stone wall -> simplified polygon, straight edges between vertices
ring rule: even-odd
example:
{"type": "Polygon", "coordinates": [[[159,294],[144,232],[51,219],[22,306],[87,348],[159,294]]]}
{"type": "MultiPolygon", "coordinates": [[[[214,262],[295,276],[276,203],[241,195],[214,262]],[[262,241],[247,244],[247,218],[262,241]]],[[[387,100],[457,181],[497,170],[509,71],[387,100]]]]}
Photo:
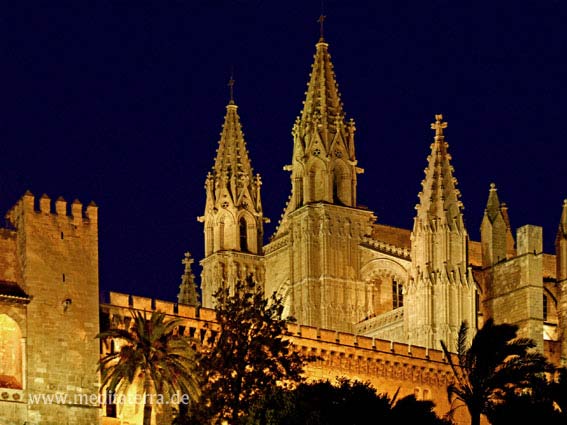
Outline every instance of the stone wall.
{"type": "MultiPolygon", "coordinates": [[[[445,415],[450,408],[447,400],[446,387],[451,378],[450,368],[442,352],[378,339],[294,324],[288,326],[289,337],[299,351],[307,355],[315,355],[321,359],[306,366],[306,376],[309,380],[328,379],[332,381],[339,377],[345,377],[371,383],[379,393],[385,393],[392,396],[399,390],[399,398],[413,393],[418,399],[433,400],[436,404],[437,415],[445,415]]],[[[183,331],[185,335],[197,338],[206,343],[209,338],[214,338],[219,329],[216,323],[214,310],[184,306],[162,301],[112,292],[108,302],[101,304],[101,311],[112,321],[119,322],[122,317],[130,316],[130,309],[158,310],[168,315],[185,319],[183,331]]],[[[133,422],[131,415],[138,414],[126,406],[119,409],[119,418],[104,419],[102,424],[116,424],[125,425],[133,422]]],[[[465,409],[459,409],[456,418],[457,424],[465,424],[468,420],[465,409]]]]}
{"type": "Polygon", "coordinates": [[[27,424],[57,424],[92,425],[99,422],[100,412],[98,403],[88,402],[87,397],[98,394],[99,378],[96,369],[100,354],[99,343],[95,338],[99,330],[98,232],[97,227],[97,208],[92,204],[85,209],[77,200],[68,208],[67,203],[61,198],[54,203],[45,195],[38,200],[27,192],[6,216],[16,230],[16,253],[22,278],[21,285],[31,299],[27,307],[26,334],[27,380],[24,399],[60,395],[68,398],[60,403],[44,401],[27,404],[27,424]]]}

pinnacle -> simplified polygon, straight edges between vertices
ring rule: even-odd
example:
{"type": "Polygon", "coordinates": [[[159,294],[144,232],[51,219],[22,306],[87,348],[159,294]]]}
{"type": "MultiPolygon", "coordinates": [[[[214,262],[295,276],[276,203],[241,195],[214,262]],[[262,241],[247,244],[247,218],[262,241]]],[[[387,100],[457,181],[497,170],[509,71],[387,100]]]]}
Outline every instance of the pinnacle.
{"type": "Polygon", "coordinates": [[[485,211],[487,215],[491,222],[494,222],[501,211],[501,204],[499,200],[495,183],[490,183],[489,194],[485,211]]]}
{"type": "Polygon", "coordinates": [[[423,189],[419,196],[420,202],[416,207],[418,216],[427,222],[433,219],[442,219],[451,224],[455,219],[460,222],[462,215],[462,204],[459,199],[461,194],[456,187],[457,181],[453,174],[453,168],[451,165],[451,156],[448,152],[448,144],[444,141],[443,130],[447,127],[447,123],[442,121],[443,117],[440,113],[435,116],[435,122],[431,124],[431,128],[435,131],[434,143],[431,144],[431,154],[427,157],[428,164],[424,171],[425,175],[422,185],[423,189]]]}

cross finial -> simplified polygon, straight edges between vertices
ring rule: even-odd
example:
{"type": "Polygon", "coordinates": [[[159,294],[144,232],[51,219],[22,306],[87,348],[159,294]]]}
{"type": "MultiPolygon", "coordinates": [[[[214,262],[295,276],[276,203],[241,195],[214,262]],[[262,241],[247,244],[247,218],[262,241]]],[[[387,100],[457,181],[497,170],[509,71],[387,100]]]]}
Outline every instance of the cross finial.
{"type": "Polygon", "coordinates": [[[442,137],[443,135],[443,129],[448,127],[447,126],[447,122],[443,122],[443,115],[441,114],[436,114],[435,116],[436,122],[431,124],[431,129],[434,129],[436,133],[435,136],[438,137],[442,137]]]}
{"type": "Polygon", "coordinates": [[[324,22],[326,18],[326,16],[322,14],[321,14],[317,21],[320,25],[320,40],[318,41],[324,41],[324,22]]]}
{"type": "Polygon", "coordinates": [[[182,264],[185,265],[186,270],[189,269],[189,271],[191,266],[194,262],[194,261],[189,252],[186,252],[184,255],[184,259],[182,260],[182,264]]]}
{"type": "Polygon", "coordinates": [[[233,77],[232,72],[228,83],[230,94],[230,104],[234,104],[234,85],[235,81],[233,77]]]}

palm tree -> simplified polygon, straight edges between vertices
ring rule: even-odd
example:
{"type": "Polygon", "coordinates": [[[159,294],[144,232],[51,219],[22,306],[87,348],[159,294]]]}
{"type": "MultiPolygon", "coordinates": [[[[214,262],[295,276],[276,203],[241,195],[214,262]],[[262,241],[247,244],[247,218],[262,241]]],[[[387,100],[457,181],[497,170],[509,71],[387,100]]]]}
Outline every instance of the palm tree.
{"type": "Polygon", "coordinates": [[[458,333],[457,350],[456,356],[449,351],[445,342],[440,342],[453,374],[453,381],[447,388],[450,403],[457,399],[465,404],[471,417],[471,425],[479,425],[482,414],[486,415],[495,406],[505,401],[507,394],[513,393],[520,394],[529,394],[546,383],[545,372],[551,371],[552,367],[541,353],[535,351],[535,342],[528,338],[517,338],[518,327],[510,324],[494,324],[493,320],[489,319],[473,338],[471,345],[467,347],[467,338],[468,326],[464,321],[458,333]]]}
{"type": "Polygon", "coordinates": [[[157,395],[169,397],[179,391],[192,401],[197,400],[199,393],[198,381],[195,374],[196,366],[194,358],[194,352],[188,340],[184,337],[177,335],[176,328],[182,323],[182,319],[176,319],[166,320],[164,313],[154,311],[148,320],[145,312],[131,310],[133,323],[130,329],[112,328],[98,334],[97,338],[104,339],[108,338],[121,341],[120,348],[117,352],[107,354],[100,359],[98,368],[102,374],[102,387],[112,392],[126,392],[133,384],[143,393],[144,402],[143,425],[151,424],[152,402],[157,395]]]}

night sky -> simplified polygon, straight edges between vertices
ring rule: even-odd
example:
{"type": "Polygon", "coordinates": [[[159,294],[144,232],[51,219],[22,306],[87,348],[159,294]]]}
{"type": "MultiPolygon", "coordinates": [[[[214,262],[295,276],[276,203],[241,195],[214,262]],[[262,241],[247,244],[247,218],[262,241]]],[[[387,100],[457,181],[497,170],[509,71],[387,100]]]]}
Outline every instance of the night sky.
{"type": "MultiPolygon", "coordinates": [[[[195,219],[204,212],[204,179],[213,162],[229,95],[227,82],[234,69],[235,95],[254,169],[262,175],[264,211],[273,222],[266,226],[266,239],[272,234],[290,191],[289,174],[281,168],[292,161],[291,127],[300,110],[319,33],[320,0],[304,1],[122,1],[3,2],[0,11],[0,153],[0,211],[7,211],[25,191],[100,205],[100,289],[175,300],[183,268],[181,261],[186,250],[201,260],[203,251],[202,224],[195,219]]],[[[410,228],[433,133],[429,127],[438,112],[449,122],[446,134],[462,196],[466,224],[472,239],[477,239],[490,182],[496,182],[501,200],[508,203],[513,229],[528,223],[544,226],[545,252],[551,252],[563,199],[567,197],[567,119],[567,5],[562,1],[326,1],[324,6],[325,30],[347,116],[357,122],[356,148],[358,160],[365,173],[359,176],[359,202],[377,213],[379,223],[410,228]]]]}

